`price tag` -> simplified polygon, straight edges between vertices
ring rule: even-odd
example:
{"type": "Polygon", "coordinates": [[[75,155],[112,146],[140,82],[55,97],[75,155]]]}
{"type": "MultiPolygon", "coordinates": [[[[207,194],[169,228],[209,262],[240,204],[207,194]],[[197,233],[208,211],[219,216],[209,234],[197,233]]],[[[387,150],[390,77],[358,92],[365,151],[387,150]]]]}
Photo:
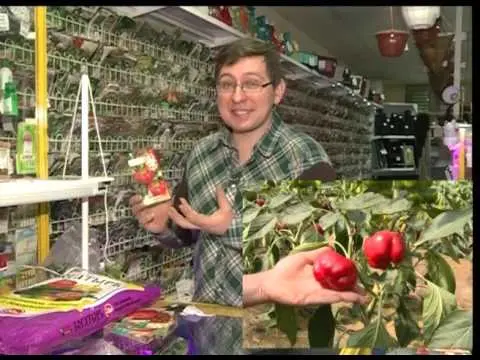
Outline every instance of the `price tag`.
{"type": "Polygon", "coordinates": [[[0,13],[0,31],[5,32],[6,32],[10,30],[9,23],[9,19],[8,14],[2,13],[0,13]]]}

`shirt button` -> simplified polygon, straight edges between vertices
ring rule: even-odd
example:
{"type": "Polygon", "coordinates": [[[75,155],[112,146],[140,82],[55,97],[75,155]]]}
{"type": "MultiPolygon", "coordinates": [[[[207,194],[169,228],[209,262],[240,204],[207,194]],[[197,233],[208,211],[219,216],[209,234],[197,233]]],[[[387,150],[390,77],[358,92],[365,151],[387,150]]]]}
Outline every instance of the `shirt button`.
{"type": "Polygon", "coordinates": [[[236,189],[236,184],[231,184],[230,187],[233,191],[234,190],[236,189]]]}

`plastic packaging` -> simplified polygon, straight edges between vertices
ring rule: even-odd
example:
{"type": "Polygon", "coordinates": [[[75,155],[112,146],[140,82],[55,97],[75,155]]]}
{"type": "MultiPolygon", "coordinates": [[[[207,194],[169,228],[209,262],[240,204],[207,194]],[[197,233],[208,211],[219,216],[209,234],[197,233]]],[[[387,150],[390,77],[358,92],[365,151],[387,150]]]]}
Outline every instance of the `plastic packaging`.
{"type": "Polygon", "coordinates": [[[107,325],[118,320],[140,308],[151,305],[160,295],[160,288],[151,286],[141,287],[90,273],[81,269],[71,269],[60,277],[47,280],[26,288],[8,292],[0,296],[0,354],[11,355],[24,355],[47,354],[65,344],[71,341],[89,336],[102,329],[107,325]]]}
{"type": "MultiPolygon", "coordinates": [[[[81,266],[81,256],[78,255],[82,253],[82,239],[81,222],[75,222],[61,235],[57,239],[54,244],[47,257],[42,265],[61,273],[68,269],[81,266]]],[[[99,233],[94,229],[89,229],[89,268],[91,272],[96,273],[101,272],[102,253],[98,239],[99,233]]]]}

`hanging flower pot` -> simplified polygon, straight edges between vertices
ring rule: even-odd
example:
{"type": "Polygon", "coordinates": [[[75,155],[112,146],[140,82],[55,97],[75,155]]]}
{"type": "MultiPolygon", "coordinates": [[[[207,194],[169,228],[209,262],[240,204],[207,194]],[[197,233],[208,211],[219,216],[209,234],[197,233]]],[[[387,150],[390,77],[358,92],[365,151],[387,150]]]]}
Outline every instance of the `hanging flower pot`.
{"type": "Polygon", "coordinates": [[[403,17],[408,27],[413,30],[418,30],[431,28],[435,24],[436,20],[440,17],[441,10],[441,6],[402,6],[401,9],[403,17]]]}
{"type": "Polygon", "coordinates": [[[412,30],[412,33],[416,46],[420,48],[425,46],[435,41],[438,36],[439,32],[439,29],[435,26],[428,29],[414,30],[412,30]]]}
{"type": "Polygon", "coordinates": [[[426,46],[435,42],[441,30],[440,25],[440,19],[439,17],[433,27],[421,29],[412,29],[412,33],[416,46],[419,48],[426,46]]]}
{"type": "Polygon", "coordinates": [[[386,31],[377,32],[376,35],[379,50],[382,56],[387,57],[399,57],[404,53],[407,42],[409,36],[408,32],[404,31],[396,30],[388,30],[386,31]]]}
{"type": "Polygon", "coordinates": [[[453,33],[443,33],[438,35],[437,39],[433,43],[423,47],[419,48],[419,52],[420,56],[424,63],[427,68],[434,73],[438,73],[440,71],[445,67],[443,62],[450,60],[449,58],[452,54],[451,48],[454,35],[453,33]]]}

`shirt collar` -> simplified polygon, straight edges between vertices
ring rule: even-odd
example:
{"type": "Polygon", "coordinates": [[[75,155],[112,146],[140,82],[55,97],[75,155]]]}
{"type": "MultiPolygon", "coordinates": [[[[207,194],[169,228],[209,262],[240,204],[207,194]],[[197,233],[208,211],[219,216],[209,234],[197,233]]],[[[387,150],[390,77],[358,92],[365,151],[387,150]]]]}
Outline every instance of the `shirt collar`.
{"type": "MultiPolygon", "coordinates": [[[[261,138],[259,142],[255,147],[263,156],[268,157],[272,155],[276,145],[280,136],[282,127],[284,126],[283,121],[280,116],[276,111],[273,111],[272,116],[272,122],[271,127],[267,133],[261,138]]],[[[214,147],[215,148],[220,145],[226,146],[232,148],[233,148],[232,141],[232,136],[231,132],[227,127],[223,126],[219,133],[218,142],[215,142],[214,147]]]]}

